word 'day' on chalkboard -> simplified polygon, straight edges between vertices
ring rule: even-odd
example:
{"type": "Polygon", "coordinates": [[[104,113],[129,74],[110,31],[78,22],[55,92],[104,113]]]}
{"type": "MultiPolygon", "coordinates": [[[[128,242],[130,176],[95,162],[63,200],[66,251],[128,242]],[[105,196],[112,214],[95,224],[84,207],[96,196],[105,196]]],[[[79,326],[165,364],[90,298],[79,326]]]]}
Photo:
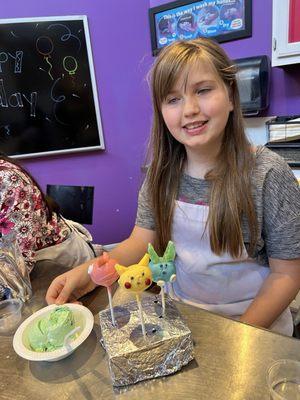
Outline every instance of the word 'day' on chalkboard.
{"type": "Polygon", "coordinates": [[[103,149],[104,145],[89,35],[87,20],[86,16],[69,16],[25,19],[0,20],[0,151],[15,157],[28,157],[97,149],[103,149]]]}

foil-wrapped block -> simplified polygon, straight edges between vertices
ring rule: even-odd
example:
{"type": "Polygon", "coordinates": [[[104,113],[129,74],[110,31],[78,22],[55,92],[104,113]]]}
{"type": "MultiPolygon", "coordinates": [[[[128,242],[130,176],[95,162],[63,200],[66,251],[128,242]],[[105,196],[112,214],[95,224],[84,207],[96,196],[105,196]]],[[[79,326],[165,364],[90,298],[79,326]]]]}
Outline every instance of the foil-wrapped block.
{"type": "Polygon", "coordinates": [[[185,323],[171,299],[166,295],[166,311],[163,318],[160,297],[153,296],[142,298],[142,304],[145,322],[146,338],[144,338],[140,321],[137,302],[132,301],[121,306],[114,307],[114,314],[117,327],[113,326],[109,310],[104,310],[99,313],[102,336],[102,344],[107,353],[112,382],[114,386],[130,385],[143,380],[169,375],[179,370],[194,358],[191,332],[185,323]]]}

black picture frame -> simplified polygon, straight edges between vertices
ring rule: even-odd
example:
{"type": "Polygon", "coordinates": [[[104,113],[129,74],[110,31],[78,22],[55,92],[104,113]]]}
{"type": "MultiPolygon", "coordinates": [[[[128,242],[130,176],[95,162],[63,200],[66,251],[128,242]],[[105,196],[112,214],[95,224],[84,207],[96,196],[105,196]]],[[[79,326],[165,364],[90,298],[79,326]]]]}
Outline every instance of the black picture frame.
{"type": "Polygon", "coordinates": [[[232,2],[217,0],[202,0],[198,1],[184,0],[177,0],[158,6],[149,9],[149,20],[151,39],[152,53],[155,57],[162,48],[175,41],[185,39],[190,39],[198,37],[208,37],[213,39],[220,43],[244,38],[252,36],[252,0],[232,0],[232,2]],[[214,16],[213,12],[205,14],[205,9],[209,8],[217,14],[219,12],[214,21],[218,20],[213,27],[205,26],[199,22],[200,18],[206,17],[209,15],[214,16]],[[157,23],[158,14],[162,14],[159,23],[172,20],[170,22],[166,22],[165,27],[159,28],[168,32],[159,39],[158,37],[158,21],[157,23]],[[226,11],[231,6],[231,10],[236,9],[236,16],[238,12],[241,17],[231,19],[230,13],[226,20],[219,17],[225,16],[226,11]],[[179,32],[179,27],[180,19],[186,19],[184,22],[187,34],[185,35],[184,31],[179,32]],[[187,19],[193,19],[199,17],[196,23],[194,20],[191,29],[191,21],[187,21],[187,19]],[[236,21],[236,26],[232,25],[232,21],[236,21]],[[163,45],[160,41],[166,41],[163,45]],[[176,33],[172,30],[176,28],[176,33]],[[170,24],[174,26],[169,28],[170,24]],[[206,35],[205,30],[209,32],[206,35]],[[231,22],[229,27],[229,20],[231,22]],[[241,27],[238,26],[242,23],[241,27]]]}
{"type": "Polygon", "coordinates": [[[1,40],[0,53],[0,147],[2,152],[14,158],[29,158],[105,149],[92,52],[87,15],[70,15],[66,16],[0,19],[0,34],[1,40]]]}

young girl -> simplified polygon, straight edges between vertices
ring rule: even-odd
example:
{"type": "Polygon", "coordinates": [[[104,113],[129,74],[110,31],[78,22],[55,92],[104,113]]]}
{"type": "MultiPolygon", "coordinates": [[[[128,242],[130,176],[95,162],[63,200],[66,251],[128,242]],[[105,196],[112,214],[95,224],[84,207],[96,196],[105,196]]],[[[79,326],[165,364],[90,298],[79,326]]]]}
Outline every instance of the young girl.
{"type": "MultiPolygon", "coordinates": [[[[288,335],[292,335],[293,327],[289,305],[300,288],[300,192],[295,178],[287,165],[279,156],[265,148],[251,146],[245,135],[236,79],[236,69],[221,48],[215,43],[207,39],[197,39],[192,41],[173,43],[161,52],[152,70],[151,80],[154,114],[151,141],[151,160],[146,179],[140,191],[136,224],[129,238],[111,252],[111,256],[122,264],[133,264],[143,256],[150,241],[162,255],[169,238],[175,243],[177,255],[176,260],[177,279],[174,286],[175,297],[184,302],[239,319],[245,322],[274,330],[288,335]]],[[[47,301],[61,303],[84,294],[93,287],[86,272],[87,264],[83,264],[76,269],[58,277],[52,283],[46,295],[47,301]]]]}

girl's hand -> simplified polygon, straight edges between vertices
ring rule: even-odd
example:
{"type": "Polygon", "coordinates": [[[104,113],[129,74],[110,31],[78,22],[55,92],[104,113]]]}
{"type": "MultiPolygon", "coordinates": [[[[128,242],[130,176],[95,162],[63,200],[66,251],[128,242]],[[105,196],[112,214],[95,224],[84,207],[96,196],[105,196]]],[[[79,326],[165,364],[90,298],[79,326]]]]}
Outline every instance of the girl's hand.
{"type": "MultiPolygon", "coordinates": [[[[88,274],[88,266],[95,260],[92,260],[89,262],[81,265],[55,278],[50,285],[47,291],[46,296],[46,300],[48,304],[63,304],[67,302],[75,302],[81,297],[93,290],[97,285],[93,282],[88,274]]],[[[96,260],[99,263],[102,257],[96,260]]]]}
{"type": "MultiPolygon", "coordinates": [[[[48,304],[62,304],[66,302],[74,302],[81,297],[94,289],[98,285],[92,281],[88,273],[88,267],[96,261],[97,267],[101,268],[101,266],[107,262],[107,255],[89,261],[55,278],[49,287],[46,296],[46,300],[48,304]]],[[[109,258],[116,259],[123,265],[131,265],[135,263],[144,255],[147,250],[147,244],[155,241],[155,232],[147,229],[135,226],[129,238],[121,243],[109,253],[109,258]]]]}

